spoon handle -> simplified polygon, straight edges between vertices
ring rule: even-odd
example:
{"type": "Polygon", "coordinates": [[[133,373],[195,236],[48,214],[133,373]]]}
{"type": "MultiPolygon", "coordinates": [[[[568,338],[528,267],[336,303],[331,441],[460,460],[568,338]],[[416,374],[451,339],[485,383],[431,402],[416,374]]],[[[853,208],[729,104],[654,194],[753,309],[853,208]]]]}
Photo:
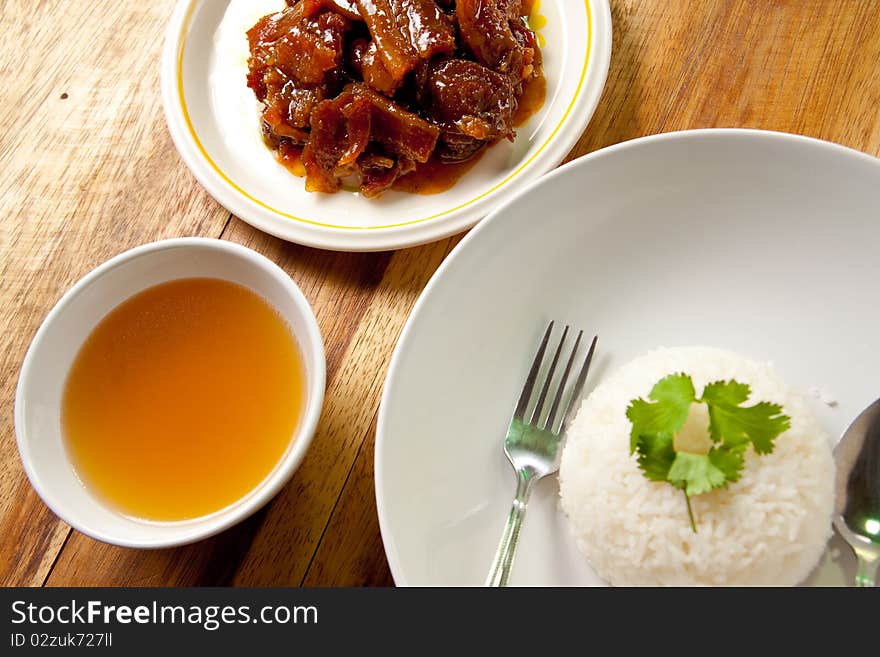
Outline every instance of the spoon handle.
{"type": "Polygon", "coordinates": [[[875,587],[875,579],[878,563],[878,559],[875,554],[867,555],[860,551],[856,551],[858,563],[858,568],[855,580],[856,587],[875,587]]]}

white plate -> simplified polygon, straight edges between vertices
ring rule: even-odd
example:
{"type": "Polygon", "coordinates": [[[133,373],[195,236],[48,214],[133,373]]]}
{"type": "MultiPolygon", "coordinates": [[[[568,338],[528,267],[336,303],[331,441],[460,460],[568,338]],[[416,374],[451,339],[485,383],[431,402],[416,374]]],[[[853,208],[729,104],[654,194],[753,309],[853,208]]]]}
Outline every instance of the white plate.
{"type": "MultiPolygon", "coordinates": [[[[543,178],[495,211],[456,248],[429,283],[406,326],[391,363],[378,421],[375,470],[379,520],[392,573],[399,585],[478,585],[484,581],[512,501],[515,481],[500,444],[541,333],[551,317],[599,334],[600,341],[586,393],[610,370],[656,346],[706,345],[727,348],[774,362],[785,380],[804,391],[821,385],[840,402],[834,409],[812,399],[820,421],[835,437],[878,393],[880,307],[875,287],[880,277],[880,160],[833,144],[785,134],[740,130],[710,130],[666,134],[623,143],[586,156],[543,178]]],[[[558,505],[554,478],[540,482],[530,505],[512,578],[514,584],[542,585],[602,584],[577,551],[558,505]]],[[[847,548],[830,551],[812,583],[843,583],[853,580],[847,548]]]]}
{"type": "Polygon", "coordinates": [[[471,227],[493,207],[519,190],[523,185],[555,167],[577,142],[594,111],[606,79],[611,49],[611,18],[607,0],[540,0],[536,12],[544,18],[534,24],[545,44],[543,50],[548,88],[545,106],[518,130],[517,142],[496,144],[463,179],[447,192],[428,196],[389,191],[379,199],[368,200],[356,193],[316,194],[305,192],[303,180],[292,175],[277,162],[261,140],[257,101],[246,83],[248,47],[245,32],[261,16],[284,6],[284,0],[180,0],[171,20],[163,54],[162,71],[163,103],[171,135],[184,161],[205,189],[232,213],[261,230],[287,240],[321,248],[356,251],[370,251],[399,248],[439,239],[471,227]]]}

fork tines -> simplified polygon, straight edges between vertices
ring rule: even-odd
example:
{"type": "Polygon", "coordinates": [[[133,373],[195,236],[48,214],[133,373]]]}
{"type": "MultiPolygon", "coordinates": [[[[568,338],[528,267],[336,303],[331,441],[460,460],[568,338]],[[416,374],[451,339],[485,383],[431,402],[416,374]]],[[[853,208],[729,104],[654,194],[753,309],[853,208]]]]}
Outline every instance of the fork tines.
{"type": "Polygon", "coordinates": [[[564,370],[558,380],[556,390],[543,425],[538,425],[545,410],[548,393],[553,382],[555,372],[561,356],[566,349],[566,344],[571,327],[566,325],[545,375],[531,417],[527,421],[527,410],[544,362],[547,349],[555,323],[551,321],[547,328],[540,346],[533,362],[514,413],[514,417],[535,427],[561,434],[567,428],[576,412],[577,402],[581,395],[597,342],[598,336],[594,336],[575,381],[570,391],[561,422],[557,428],[557,415],[566,391],[569,377],[575,363],[584,332],[579,331],[567,359],[564,370]]]}

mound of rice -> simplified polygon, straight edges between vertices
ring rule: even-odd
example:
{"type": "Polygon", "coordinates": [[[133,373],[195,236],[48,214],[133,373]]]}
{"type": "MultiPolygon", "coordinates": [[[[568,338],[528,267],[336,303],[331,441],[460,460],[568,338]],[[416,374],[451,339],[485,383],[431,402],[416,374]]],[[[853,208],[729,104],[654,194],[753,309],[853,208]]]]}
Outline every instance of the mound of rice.
{"type": "Polygon", "coordinates": [[[804,400],[786,386],[769,364],[759,363],[730,352],[707,348],[659,349],[635,360],[604,380],[584,402],[568,432],[560,467],[561,505],[570,522],[578,546],[601,578],[614,585],[631,586],[670,585],[795,585],[802,582],[821,558],[831,531],[834,469],[830,441],[804,400]],[[774,453],[758,456],[749,447],[740,481],[691,499],[699,533],[692,533],[683,493],[668,484],[646,480],[629,450],[630,423],[624,414],[631,399],[646,398],[657,381],[675,371],[691,374],[698,396],[707,382],[732,379],[751,385],[750,404],[759,401],[777,402],[791,418],[791,428],[777,438],[774,453]]]}

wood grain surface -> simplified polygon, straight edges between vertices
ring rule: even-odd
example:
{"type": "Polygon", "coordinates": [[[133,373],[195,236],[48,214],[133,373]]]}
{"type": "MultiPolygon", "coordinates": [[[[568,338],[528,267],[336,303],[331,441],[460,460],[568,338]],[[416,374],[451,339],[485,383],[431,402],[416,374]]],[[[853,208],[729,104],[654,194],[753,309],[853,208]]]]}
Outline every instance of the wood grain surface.
{"type": "MultiPolygon", "coordinates": [[[[407,316],[424,285],[459,238],[394,253],[338,254],[287,244],[258,232],[229,214],[203,191],[178,158],[164,125],[159,90],[159,53],[174,0],[140,3],[103,0],[5,0],[0,6],[0,75],[5,89],[0,99],[0,541],[0,585],[391,585],[379,535],[373,492],[373,449],[377,406],[390,355],[407,316]],[[329,389],[314,445],[292,480],[269,505],[245,522],[212,539],[179,549],[140,551],[106,546],[68,528],[41,503],[20,468],[13,426],[13,401],[20,364],[39,323],[65,290],[94,266],[126,248],[157,239],[185,235],[211,236],[242,243],[272,258],[294,278],[314,306],[327,347],[329,389]]],[[[594,117],[569,159],[617,142],[659,132],[701,127],[753,127],[793,132],[833,141],[876,155],[880,154],[880,12],[876,0],[611,0],[614,29],[612,63],[605,91],[594,117]]]]}

